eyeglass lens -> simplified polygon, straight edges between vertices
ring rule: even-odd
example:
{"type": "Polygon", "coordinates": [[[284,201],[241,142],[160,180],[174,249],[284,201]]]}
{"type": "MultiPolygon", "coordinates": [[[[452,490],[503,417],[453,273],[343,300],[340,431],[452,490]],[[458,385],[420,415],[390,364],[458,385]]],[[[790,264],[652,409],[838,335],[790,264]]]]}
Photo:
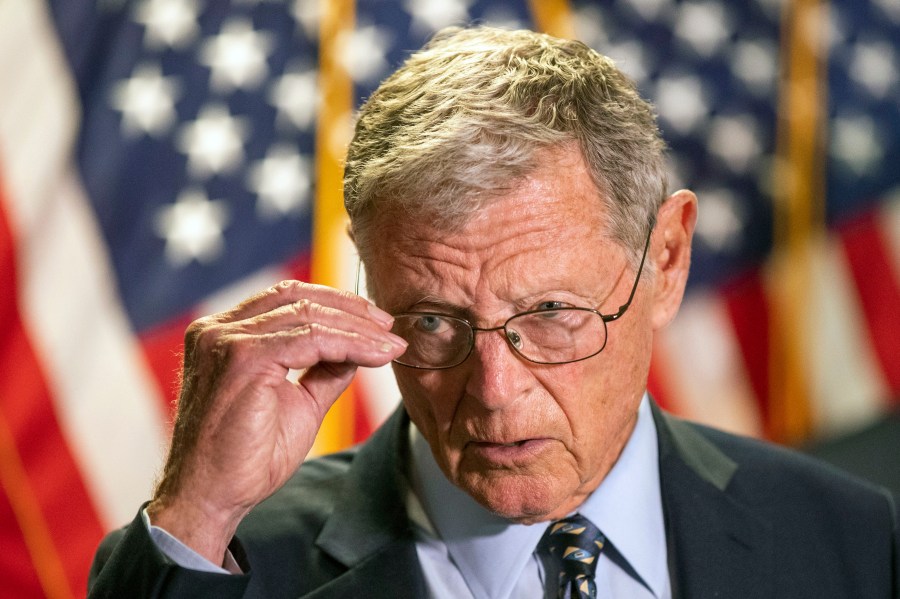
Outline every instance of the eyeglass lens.
{"type": "MultiPolygon", "coordinates": [[[[505,336],[512,348],[528,360],[540,363],[565,363],[590,357],[603,349],[606,339],[606,325],[601,315],[590,309],[566,308],[558,310],[523,313],[510,318],[500,330],[505,330],[505,336]]],[[[401,364],[421,368],[448,368],[465,361],[474,346],[474,333],[485,329],[474,328],[464,320],[444,315],[423,313],[396,314],[392,332],[407,340],[408,347],[405,353],[395,361],[401,364]]]]}

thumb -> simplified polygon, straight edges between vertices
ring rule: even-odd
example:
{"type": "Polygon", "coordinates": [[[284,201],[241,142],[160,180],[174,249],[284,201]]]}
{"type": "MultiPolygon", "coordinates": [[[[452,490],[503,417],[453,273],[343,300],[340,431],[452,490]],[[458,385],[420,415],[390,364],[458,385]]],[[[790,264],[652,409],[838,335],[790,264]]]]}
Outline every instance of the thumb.
{"type": "Polygon", "coordinates": [[[340,396],[350,385],[358,367],[355,363],[340,363],[320,362],[306,370],[299,378],[297,384],[304,390],[319,409],[319,420],[323,419],[326,413],[340,396]]]}

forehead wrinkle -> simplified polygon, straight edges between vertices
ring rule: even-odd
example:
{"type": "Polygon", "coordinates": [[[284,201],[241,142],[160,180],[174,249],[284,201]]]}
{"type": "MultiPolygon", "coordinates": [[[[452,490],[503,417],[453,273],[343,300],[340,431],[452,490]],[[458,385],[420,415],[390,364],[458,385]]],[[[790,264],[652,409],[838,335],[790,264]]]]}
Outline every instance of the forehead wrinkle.
{"type": "Polygon", "coordinates": [[[412,275],[404,277],[403,286],[392,290],[391,305],[384,307],[391,311],[415,310],[417,304],[428,303],[438,304],[461,309],[465,309],[471,304],[470,273],[480,273],[480,266],[464,252],[433,238],[407,236],[405,232],[394,237],[391,250],[382,254],[382,261],[387,263],[387,267],[397,272],[406,271],[412,275]],[[448,288],[454,290],[454,296],[449,298],[444,291],[448,288]]]}
{"type": "Polygon", "coordinates": [[[574,269],[567,259],[577,246],[583,250],[586,243],[596,241],[597,265],[603,261],[605,241],[596,226],[596,215],[586,215],[584,210],[568,206],[562,211],[546,210],[547,206],[530,204],[519,210],[492,211],[488,208],[471,220],[463,230],[442,235],[435,227],[428,225],[396,227],[392,253],[397,263],[416,273],[415,288],[395,289],[393,308],[404,310],[419,303],[430,303],[463,313],[468,317],[489,323],[518,311],[531,308],[530,303],[546,292],[571,293],[585,304],[603,303],[598,296],[610,292],[605,284],[603,289],[585,283],[584,265],[574,269]],[[516,229],[504,225],[509,219],[516,224],[516,229]]]}
{"type": "Polygon", "coordinates": [[[477,316],[488,319],[498,316],[498,312],[519,308],[543,293],[561,291],[595,304],[613,289],[607,282],[596,280],[597,271],[609,270],[609,240],[605,230],[602,204],[592,183],[578,181],[579,168],[562,174],[557,164],[547,164],[541,172],[553,171],[550,176],[524,177],[510,193],[488,202],[459,227],[443,228],[439,223],[407,214],[380,214],[382,229],[386,242],[382,256],[386,272],[403,270],[411,274],[405,282],[394,281],[392,308],[403,308],[428,301],[478,312],[477,316]],[[584,259],[586,253],[594,258],[584,259]]]}

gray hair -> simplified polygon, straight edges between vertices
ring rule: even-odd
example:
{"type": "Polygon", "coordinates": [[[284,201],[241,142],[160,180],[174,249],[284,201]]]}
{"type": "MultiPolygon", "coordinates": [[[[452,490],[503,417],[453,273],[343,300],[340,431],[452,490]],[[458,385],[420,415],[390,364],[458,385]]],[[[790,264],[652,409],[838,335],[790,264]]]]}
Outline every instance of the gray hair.
{"type": "Polygon", "coordinates": [[[393,208],[451,229],[461,225],[488,200],[502,194],[536,167],[536,151],[577,142],[600,194],[598,199],[610,215],[607,233],[637,259],[666,192],[665,145],[660,136],[652,106],[640,97],[633,84],[610,60],[578,41],[565,40],[529,31],[510,31],[488,27],[452,28],[442,30],[380,85],[361,108],[345,166],[344,197],[356,244],[364,263],[372,250],[373,220],[378,213],[393,208]]]}

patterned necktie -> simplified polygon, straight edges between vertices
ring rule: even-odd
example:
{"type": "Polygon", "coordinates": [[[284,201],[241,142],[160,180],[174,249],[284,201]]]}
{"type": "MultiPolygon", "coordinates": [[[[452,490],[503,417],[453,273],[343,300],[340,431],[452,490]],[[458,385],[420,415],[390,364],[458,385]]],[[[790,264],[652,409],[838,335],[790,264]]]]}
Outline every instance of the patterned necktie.
{"type": "Polygon", "coordinates": [[[573,516],[554,522],[549,526],[541,542],[541,551],[549,555],[549,564],[548,573],[558,569],[558,599],[595,599],[597,591],[594,577],[598,559],[606,541],[605,537],[594,524],[578,513],[573,516]]]}

